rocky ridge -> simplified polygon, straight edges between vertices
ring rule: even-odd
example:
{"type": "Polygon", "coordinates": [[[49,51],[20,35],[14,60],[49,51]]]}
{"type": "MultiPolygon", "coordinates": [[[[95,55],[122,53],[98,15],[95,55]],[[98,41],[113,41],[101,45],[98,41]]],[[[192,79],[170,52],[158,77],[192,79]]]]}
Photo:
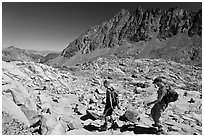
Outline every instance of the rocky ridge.
{"type": "Polygon", "coordinates": [[[52,59],[58,55],[59,55],[59,53],[50,51],[38,51],[32,50],[22,49],[12,46],[5,48],[2,49],[2,60],[7,62],[14,61],[32,61],[45,63],[43,62],[48,61],[51,59],[52,59]]]}
{"type": "Polygon", "coordinates": [[[110,56],[105,58],[101,57],[96,60],[73,67],[53,68],[50,66],[32,62],[13,61],[8,63],[3,61],[2,66],[2,134],[36,134],[51,135],[86,134],[90,135],[109,134],[125,135],[140,134],[156,134],[155,128],[150,127],[153,122],[150,116],[150,108],[144,106],[145,103],[156,99],[156,90],[152,84],[152,80],[157,76],[162,76],[168,83],[174,87],[179,94],[179,99],[174,103],[170,103],[168,108],[162,117],[166,134],[175,134],[185,135],[202,134],[202,76],[200,67],[185,65],[160,59],[144,59],[118,58],[115,56],[110,56]],[[104,78],[108,78],[117,92],[119,93],[120,109],[116,109],[114,113],[115,121],[114,130],[101,131],[99,128],[103,123],[101,119],[104,107],[105,97],[105,90],[102,85],[104,78]],[[134,110],[136,119],[130,122],[122,118],[127,115],[128,110],[134,110]]]}
{"type": "Polygon", "coordinates": [[[9,62],[12,61],[34,61],[38,59],[43,57],[43,56],[39,54],[34,52],[34,51],[25,50],[18,48],[17,48],[13,46],[9,46],[11,47],[4,48],[2,51],[2,60],[5,61],[9,62]]]}
{"type": "Polygon", "coordinates": [[[202,66],[201,58],[202,52],[201,53],[202,17],[202,12],[200,9],[197,13],[195,12],[187,11],[177,8],[172,8],[166,11],[163,11],[159,9],[152,9],[144,10],[138,7],[135,11],[131,12],[127,10],[123,9],[112,18],[105,22],[100,25],[92,27],[78,38],[72,42],[62,51],[61,55],[54,59],[50,64],[58,66],[66,66],[71,64],[75,64],[88,61],[98,56],[114,54],[120,56],[126,56],[131,55],[137,58],[161,58],[170,59],[174,61],[186,64],[202,66]],[[174,57],[175,54],[179,56],[174,57]]]}

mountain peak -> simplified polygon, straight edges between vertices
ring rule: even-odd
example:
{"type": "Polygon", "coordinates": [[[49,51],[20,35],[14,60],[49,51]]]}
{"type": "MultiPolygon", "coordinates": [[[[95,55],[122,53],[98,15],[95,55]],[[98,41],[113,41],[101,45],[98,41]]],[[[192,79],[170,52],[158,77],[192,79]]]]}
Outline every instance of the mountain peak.
{"type": "Polygon", "coordinates": [[[123,15],[127,13],[129,13],[129,11],[125,9],[121,9],[118,13],[118,14],[122,14],[123,15]]]}
{"type": "MultiPolygon", "coordinates": [[[[138,6],[135,11],[131,12],[125,9],[121,9],[114,17],[105,22],[100,25],[93,27],[83,34],[78,38],[72,42],[65,48],[56,62],[57,62],[62,58],[63,62],[68,62],[64,60],[77,60],[82,57],[86,55],[87,59],[92,58],[103,55],[112,54],[118,54],[123,55],[125,52],[125,55],[134,54],[137,58],[148,57],[155,57],[157,53],[156,51],[165,46],[160,45],[169,45],[169,43],[174,43],[173,41],[169,42],[169,39],[174,39],[178,36],[180,39],[177,44],[181,41],[181,45],[185,46],[184,42],[187,41],[192,44],[186,44],[191,47],[186,47],[180,51],[177,50],[175,51],[183,54],[187,52],[188,54],[182,55],[182,57],[185,56],[184,59],[180,59],[180,57],[173,59],[179,62],[182,60],[186,60],[188,57],[193,55],[188,55],[195,51],[201,51],[192,47],[195,43],[191,41],[192,37],[196,36],[200,37],[202,33],[202,21],[201,10],[196,14],[181,9],[176,7],[170,9],[166,11],[162,11],[161,9],[149,9],[145,10],[138,6]],[[131,51],[126,51],[129,45],[133,50],[131,51]],[[143,45],[137,46],[139,43],[143,42],[143,45]],[[187,49],[192,51],[186,51],[187,49]],[[147,49],[147,44],[149,46],[147,49]],[[184,41],[182,39],[186,39],[184,41]]],[[[167,48],[176,46],[170,44],[171,46],[167,48]]],[[[171,54],[169,58],[174,58],[171,54]]],[[[160,57],[160,50],[158,57],[160,57]]],[[[166,51],[163,55],[167,54],[166,51]]],[[[192,59],[190,59],[186,62],[188,62],[192,59]]],[[[200,44],[198,46],[200,49],[200,44]]]]}
{"type": "Polygon", "coordinates": [[[18,49],[18,48],[14,46],[11,46],[7,47],[7,49],[18,49]]]}

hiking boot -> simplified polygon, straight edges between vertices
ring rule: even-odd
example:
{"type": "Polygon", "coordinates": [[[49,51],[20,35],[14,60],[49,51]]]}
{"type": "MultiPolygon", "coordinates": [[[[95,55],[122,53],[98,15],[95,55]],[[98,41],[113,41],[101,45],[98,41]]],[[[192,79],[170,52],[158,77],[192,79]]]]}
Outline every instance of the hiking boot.
{"type": "Polygon", "coordinates": [[[107,124],[105,124],[101,126],[100,129],[102,131],[106,131],[107,129],[107,124]]]}
{"type": "Polygon", "coordinates": [[[163,126],[159,124],[152,124],[152,126],[160,128],[163,126]]]}
{"type": "Polygon", "coordinates": [[[119,128],[118,124],[115,122],[113,122],[110,128],[114,130],[118,130],[116,129],[119,128]]]}
{"type": "Polygon", "coordinates": [[[161,128],[160,127],[157,131],[157,135],[165,134],[166,132],[161,128]]]}

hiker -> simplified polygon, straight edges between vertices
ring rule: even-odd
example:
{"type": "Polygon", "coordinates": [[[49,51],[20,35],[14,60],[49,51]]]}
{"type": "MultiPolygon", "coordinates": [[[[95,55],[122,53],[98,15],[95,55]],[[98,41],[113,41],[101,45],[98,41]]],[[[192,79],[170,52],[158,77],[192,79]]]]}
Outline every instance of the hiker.
{"type": "Polygon", "coordinates": [[[168,106],[168,102],[166,100],[165,102],[164,96],[167,95],[167,90],[165,85],[161,78],[157,77],[159,78],[155,78],[153,82],[154,85],[160,88],[158,89],[157,93],[158,95],[157,100],[153,101],[149,103],[147,103],[147,106],[151,106],[149,105],[154,104],[153,108],[151,110],[151,115],[155,123],[153,124],[152,125],[152,126],[157,127],[158,127],[158,131],[162,131],[162,127],[161,123],[160,118],[162,114],[167,107],[168,106]]]}
{"type": "Polygon", "coordinates": [[[101,128],[103,129],[101,130],[106,130],[107,128],[108,116],[110,116],[111,123],[113,126],[113,121],[112,114],[116,106],[119,108],[118,103],[118,94],[115,92],[113,87],[111,87],[109,81],[105,80],[104,82],[104,86],[106,89],[106,101],[105,108],[103,114],[105,119],[105,123],[104,124],[101,128]]]}

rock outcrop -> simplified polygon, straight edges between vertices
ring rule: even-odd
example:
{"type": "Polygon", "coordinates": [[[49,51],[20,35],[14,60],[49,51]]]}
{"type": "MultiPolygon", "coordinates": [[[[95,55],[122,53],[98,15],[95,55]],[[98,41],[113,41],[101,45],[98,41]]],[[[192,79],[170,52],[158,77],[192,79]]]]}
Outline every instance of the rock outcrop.
{"type": "Polygon", "coordinates": [[[161,58],[170,59],[174,61],[186,64],[198,65],[201,66],[201,58],[202,53],[201,50],[202,20],[202,12],[200,9],[196,14],[195,12],[187,11],[177,8],[172,8],[166,11],[163,11],[159,9],[152,9],[144,10],[138,7],[135,11],[131,12],[123,9],[112,18],[98,26],[92,27],[78,38],[69,44],[62,52],[60,56],[53,60],[50,64],[53,65],[61,66],[69,64],[76,64],[81,61],[81,62],[90,60],[96,57],[108,54],[115,54],[119,56],[126,56],[130,55],[139,58],[161,58]],[[177,56],[171,55],[175,50],[177,56]],[[177,41],[176,46],[174,41],[177,41]],[[163,48],[167,49],[164,52],[163,48]],[[81,58],[86,58],[86,60],[81,58]]]}

